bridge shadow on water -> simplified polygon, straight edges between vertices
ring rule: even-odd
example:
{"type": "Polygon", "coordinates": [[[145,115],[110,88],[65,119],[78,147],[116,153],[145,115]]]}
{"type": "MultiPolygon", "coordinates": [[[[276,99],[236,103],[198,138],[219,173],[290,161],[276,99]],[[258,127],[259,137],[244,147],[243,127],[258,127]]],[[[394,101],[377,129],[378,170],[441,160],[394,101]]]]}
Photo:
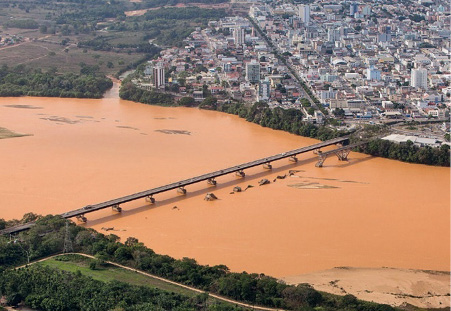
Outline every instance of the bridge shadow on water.
{"type": "MultiPolygon", "coordinates": [[[[251,185],[257,188],[259,179],[267,178],[272,175],[281,175],[288,174],[289,170],[302,170],[302,165],[310,165],[314,166],[318,160],[316,156],[297,161],[297,163],[292,162],[286,163],[278,167],[272,166],[274,167],[270,170],[262,168],[260,172],[253,172],[253,174],[248,174],[243,178],[237,177],[221,183],[219,178],[216,186],[209,185],[204,182],[205,188],[189,191],[189,187],[185,195],[178,195],[175,190],[170,190],[174,193],[173,197],[158,200],[158,195],[154,196],[156,201],[155,204],[146,203],[140,206],[136,207],[127,208],[127,204],[122,205],[122,213],[113,212],[109,215],[93,219],[88,221],[89,225],[92,226],[103,224],[118,218],[119,217],[126,217],[141,213],[156,208],[168,206],[177,206],[177,203],[189,198],[205,195],[208,193],[230,187],[230,193],[238,183],[240,183],[248,181],[250,186],[251,185]]],[[[344,168],[364,162],[374,158],[371,156],[367,156],[363,158],[353,159],[346,161],[348,163],[343,164],[343,162],[336,164],[328,165],[328,162],[336,161],[336,159],[326,159],[323,168],[317,168],[322,169],[329,167],[334,168],[344,168]]],[[[221,196],[217,198],[221,201],[221,196]]]]}
{"type": "Polygon", "coordinates": [[[358,164],[362,163],[375,158],[376,157],[374,157],[370,155],[366,155],[365,157],[356,159],[352,159],[352,157],[351,156],[351,160],[341,161],[341,163],[328,165],[327,161],[331,159],[326,159],[323,166],[324,168],[328,167],[339,168],[344,168],[358,164]],[[346,164],[341,164],[344,163],[346,164]]]}

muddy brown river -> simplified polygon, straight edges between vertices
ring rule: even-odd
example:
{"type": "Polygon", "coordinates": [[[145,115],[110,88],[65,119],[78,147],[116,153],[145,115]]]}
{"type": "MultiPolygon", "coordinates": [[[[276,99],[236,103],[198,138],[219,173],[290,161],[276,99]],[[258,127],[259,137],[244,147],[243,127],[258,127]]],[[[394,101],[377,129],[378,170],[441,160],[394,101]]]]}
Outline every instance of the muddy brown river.
{"type": "MultiPolygon", "coordinates": [[[[278,277],[293,275],[341,266],[368,267],[393,267],[450,271],[450,169],[416,165],[351,153],[348,162],[340,162],[334,157],[329,157],[322,168],[315,168],[316,158],[313,153],[302,154],[297,165],[284,160],[273,163],[272,172],[259,167],[247,170],[244,180],[231,175],[217,178],[217,187],[201,183],[186,187],[187,195],[182,196],[172,191],[155,196],[157,203],[151,206],[142,199],[124,205],[121,214],[108,209],[87,215],[87,226],[106,233],[105,228],[124,239],[130,236],[135,237],[157,252],[176,257],[192,257],[202,264],[224,264],[234,271],[261,272],[278,277]],[[215,201],[204,201],[206,192],[212,192],[219,198],[215,201]],[[235,185],[247,190],[240,193],[230,194],[235,185]],[[270,185],[257,186],[262,178],[270,179],[270,185]],[[297,170],[294,175],[281,179],[289,170],[297,170]]],[[[228,114],[195,109],[154,107],[117,99],[114,89],[106,98],[98,100],[48,98],[0,98],[0,126],[29,136],[0,140],[0,219],[20,218],[24,213],[31,212],[42,214],[59,213],[104,201],[311,144],[318,141],[260,127],[228,114]]]]}

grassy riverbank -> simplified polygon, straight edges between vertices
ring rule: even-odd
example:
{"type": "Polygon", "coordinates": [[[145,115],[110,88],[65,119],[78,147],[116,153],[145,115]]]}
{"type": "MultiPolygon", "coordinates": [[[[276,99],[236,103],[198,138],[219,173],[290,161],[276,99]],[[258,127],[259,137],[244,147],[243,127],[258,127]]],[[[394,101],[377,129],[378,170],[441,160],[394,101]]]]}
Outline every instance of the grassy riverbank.
{"type": "Polygon", "coordinates": [[[119,281],[127,283],[131,285],[144,286],[161,289],[162,290],[192,297],[196,296],[197,294],[191,291],[178,286],[167,283],[160,280],[139,274],[135,272],[116,267],[110,264],[94,260],[78,255],[61,255],[61,256],[50,258],[38,264],[41,265],[74,273],[78,271],[82,274],[91,277],[96,280],[104,282],[119,281]]]}

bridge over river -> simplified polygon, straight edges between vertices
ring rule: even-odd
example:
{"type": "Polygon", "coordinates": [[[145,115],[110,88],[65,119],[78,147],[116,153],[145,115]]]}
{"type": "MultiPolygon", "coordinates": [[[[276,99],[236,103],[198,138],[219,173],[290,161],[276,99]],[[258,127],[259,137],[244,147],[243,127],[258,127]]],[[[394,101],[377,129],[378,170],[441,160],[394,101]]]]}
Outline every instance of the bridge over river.
{"type": "MultiPolygon", "coordinates": [[[[76,217],[79,221],[87,222],[85,215],[106,208],[111,208],[117,212],[121,212],[120,204],[144,198],[150,203],[155,203],[154,195],[171,190],[177,189],[178,193],[185,194],[186,192],[185,186],[204,181],[211,185],[216,185],[216,179],[214,178],[233,173],[240,177],[245,177],[244,170],[250,168],[261,165],[267,169],[272,169],[271,162],[287,158],[293,162],[298,162],[296,156],[300,154],[312,151],[318,155],[319,159],[316,167],[322,167],[323,163],[329,154],[336,154],[339,160],[346,160],[351,149],[366,142],[363,142],[351,145],[342,146],[349,141],[349,137],[340,137],[297,149],[278,154],[253,161],[230,167],[187,179],[162,186],[100,203],[87,206],[60,214],[65,219],[76,217]],[[321,153],[320,148],[326,147],[332,145],[338,145],[337,149],[321,153]]],[[[27,230],[35,224],[32,222],[27,224],[11,227],[0,231],[0,234],[12,234],[27,230]]]]}

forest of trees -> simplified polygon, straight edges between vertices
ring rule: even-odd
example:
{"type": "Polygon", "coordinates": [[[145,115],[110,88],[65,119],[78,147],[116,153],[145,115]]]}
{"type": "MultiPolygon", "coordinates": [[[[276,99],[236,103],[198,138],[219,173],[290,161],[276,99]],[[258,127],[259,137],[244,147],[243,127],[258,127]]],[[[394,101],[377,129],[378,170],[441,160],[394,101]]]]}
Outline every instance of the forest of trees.
{"type": "Polygon", "coordinates": [[[90,66],[81,66],[80,74],[67,73],[63,74],[58,74],[54,71],[43,72],[39,70],[33,70],[22,65],[10,68],[4,64],[0,69],[0,96],[25,96],[65,97],[80,98],[101,98],[106,90],[112,87],[112,81],[104,76],[95,75],[96,67],[90,66]]]}
{"type": "Polygon", "coordinates": [[[35,20],[25,19],[16,19],[6,22],[4,26],[7,27],[25,29],[36,29],[40,26],[39,25],[35,20]]]}
{"type": "Polygon", "coordinates": [[[139,88],[131,82],[124,80],[120,89],[119,96],[123,99],[134,101],[146,104],[158,105],[163,106],[174,106],[175,102],[173,96],[169,94],[164,93],[155,91],[154,90],[150,91],[139,88]]]}
{"type": "MultiPolygon", "coordinates": [[[[343,297],[322,293],[305,284],[294,286],[283,284],[276,279],[263,274],[233,273],[224,265],[211,266],[199,265],[194,259],[186,258],[177,260],[166,255],[157,254],[134,238],[128,238],[123,244],[115,234],[106,236],[93,230],[82,227],[69,222],[69,237],[72,241],[74,251],[93,255],[101,262],[108,260],[132,267],[182,283],[248,303],[297,310],[310,310],[318,306],[323,311],[340,309],[352,311],[390,311],[395,310],[389,306],[360,301],[349,295],[343,297]]],[[[93,297],[92,303],[107,303],[93,298],[101,297],[102,293],[116,303],[124,296],[116,292],[117,297],[111,293],[115,288],[113,284],[101,286],[94,281],[80,276],[57,274],[46,269],[38,270],[32,278],[27,270],[12,273],[9,268],[40,258],[61,252],[64,245],[66,220],[58,216],[48,216],[39,219],[29,231],[20,233],[14,243],[4,236],[0,236],[0,295],[6,295],[9,301],[22,301],[42,307],[43,299],[73,307],[77,296],[88,288],[92,288],[91,297],[93,297]],[[43,285],[41,280],[47,280],[48,285],[43,285]],[[54,288],[61,286],[61,290],[54,288]]],[[[131,288],[119,283],[119,288],[123,286],[125,292],[146,291],[141,288],[131,288]]],[[[152,304],[154,300],[144,294],[143,302],[152,304]]],[[[108,310],[108,308],[94,306],[88,310],[108,310]]],[[[46,310],[74,310],[66,307],[57,309],[43,309],[46,310]]],[[[133,303],[136,301],[133,294],[129,301],[133,303]]],[[[129,309],[127,305],[125,310],[144,310],[142,309],[129,309]]],[[[29,214],[25,216],[27,220],[31,218],[29,214]]],[[[180,306],[187,302],[179,301],[180,306]]],[[[0,225],[6,222],[0,220],[0,225]]],[[[177,300],[174,295],[171,300],[177,300]]]]}
{"type": "Polygon", "coordinates": [[[412,163],[450,167],[450,147],[447,145],[443,145],[439,148],[433,148],[428,146],[422,147],[415,146],[413,142],[409,141],[404,144],[400,144],[380,139],[373,139],[368,144],[357,147],[357,151],[375,156],[397,160],[412,163]]]}
{"type": "MultiPolygon", "coordinates": [[[[122,282],[102,282],[83,275],[79,272],[72,273],[46,267],[35,265],[30,267],[18,270],[10,270],[3,272],[0,281],[0,294],[6,296],[8,304],[13,306],[23,301],[28,306],[34,309],[45,311],[84,310],[116,310],[139,311],[155,310],[160,311],[166,310],[183,311],[199,310],[199,306],[204,306],[207,295],[198,295],[194,297],[190,297],[150,287],[132,285],[122,282]]],[[[232,311],[241,309],[219,303],[212,306],[207,310],[222,311],[232,311]]]]}
{"type": "Polygon", "coordinates": [[[169,46],[181,46],[185,43],[182,41],[194,31],[196,26],[202,27],[206,27],[208,21],[221,18],[227,15],[224,9],[206,9],[195,7],[188,7],[186,8],[163,8],[148,11],[145,15],[136,17],[129,17],[124,21],[118,22],[111,25],[109,29],[113,31],[143,31],[147,34],[144,36],[144,40],[155,39],[157,44],[169,46]]]}
{"type": "Polygon", "coordinates": [[[323,126],[316,126],[310,123],[302,121],[302,112],[297,109],[284,109],[279,107],[272,109],[265,103],[256,103],[249,107],[248,107],[242,103],[231,103],[218,106],[217,110],[220,111],[237,115],[251,122],[258,124],[262,126],[285,131],[306,137],[315,138],[321,140],[326,140],[347,135],[350,133],[348,132],[339,131],[323,126]]]}
{"type": "Polygon", "coordinates": [[[221,9],[204,9],[196,7],[188,7],[183,9],[177,8],[161,8],[157,10],[150,10],[143,16],[147,20],[161,19],[166,20],[190,20],[198,18],[205,19],[218,19],[224,17],[226,14],[225,10],[221,9]]]}

